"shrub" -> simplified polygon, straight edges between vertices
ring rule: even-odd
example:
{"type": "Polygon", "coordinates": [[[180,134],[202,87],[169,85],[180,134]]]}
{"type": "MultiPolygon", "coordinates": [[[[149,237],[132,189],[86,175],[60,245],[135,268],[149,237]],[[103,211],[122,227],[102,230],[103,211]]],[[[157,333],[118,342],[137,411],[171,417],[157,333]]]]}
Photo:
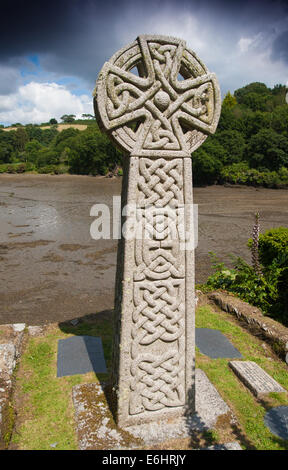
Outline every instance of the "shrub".
{"type": "Polygon", "coordinates": [[[249,168],[248,162],[240,162],[222,168],[221,173],[220,180],[222,183],[237,184],[244,184],[254,186],[262,186],[270,188],[281,188],[288,187],[288,169],[285,167],[281,167],[279,171],[260,170],[252,168],[249,168]]]}
{"type": "MultiPolygon", "coordinates": [[[[288,326],[288,228],[282,227],[269,230],[259,236],[259,258],[262,265],[263,276],[258,273],[241,258],[234,258],[234,269],[228,269],[223,263],[219,263],[215,255],[211,253],[213,259],[212,266],[215,271],[208,279],[204,287],[205,290],[218,289],[224,289],[234,293],[244,300],[260,308],[263,312],[275,318],[288,326]]],[[[251,238],[248,242],[250,250],[252,246],[251,238]]]]}
{"type": "Polygon", "coordinates": [[[8,165],[6,164],[0,164],[0,174],[2,173],[6,173],[7,171],[7,169],[8,165]]]}
{"type": "Polygon", "coordinates": [[[41,167],[38,169],[38,173],[43,174],[57,174],[57,167],[54,165],[49,165],[41,167]]]}
{"type": "MultiPolygon", "coordinates": [[[[259,254],[260,260],[263,265],[267,267],[271,264],[273,260],[284,256],[288,256],[288,227],[277,227],[269,230],[259,236],[259,254]]],[[[250,248],[251,244],[251,240],[249,240],[248,245],[250,248]]]]}

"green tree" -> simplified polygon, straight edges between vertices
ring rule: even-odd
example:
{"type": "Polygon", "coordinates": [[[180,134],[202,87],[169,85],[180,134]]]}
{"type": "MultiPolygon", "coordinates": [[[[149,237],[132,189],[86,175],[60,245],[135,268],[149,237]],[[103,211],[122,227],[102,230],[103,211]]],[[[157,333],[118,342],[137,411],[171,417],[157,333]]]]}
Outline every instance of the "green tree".
{"type": "Polygon", "coordinates": [[[23,127],[18,127],[15,133],[15,149],[20,152],[24,151],[26,143],[29,141],[29,136],[25,128],[23,127]]]}
{"type": "Polygon", "coordinates": [[[276,132],[272,129],[261,129],[256,135],[252,136],[247,147],[247,153],[251,166],[258,168],[266,168],[270,170],[279,170],[281,166],[288,166],[288,139],[284,136],[276,132]]]}
{"type": "Polygon", "coordinates": [[[194,185],[207,185],[216,183],[220,175],[221,171],[222,165],[221,161],[213,157],[201,147],[192,154],[193,178],[194,185]]]}
{"type": "Polygon", "coordinates": [[[286,137],[288,137],[288,105],[284,103],[284,105],[276,107],[273,112],[271,118],[271,125],[274,130],[278,133],[285,136],[286,137]]]}
{"type": "Polygon", "coordinates": [[[223,100],[222,106],[229,108],[233,108],[237,103],[237,101],[234,95],[231,94],[230,91],[228,91],[223,100]]]}
{"type": "Polygon", "coordinates": [[[12,162],[13,157],[13,153],[16,152],[16,145],[15,147],[16,139],[16,131],[6,131],[0,130],[0,162],[4,163],[8,163],[12,162]]]}
{"type": "Polygon", "coordinates": [[[104,174],[109,170],[114,168],[116,164],[119,164],[121,160],[121,154],[112,144],[108,138],[96,128],[89,126],[86,130],[82,132],[70,142],[70,146],[71,151],[69,157],[69,161],[71,172],[81,174],[90,174],[94,175],[99,174],[104,174]]]}
{"type": "Polygon", "coordinates": [[[31,124],[30,124],[25,127],[25,128],[30,140],[36,140],[40,143],[42,139],[42,129],[38,126],[31,124]]]}
{"type": "Polygon", "coordinates": [[[61,118],[60,118],[63,122],[64,123],[73,123],[75,121],[76,115],[70,114],[69,115],[65,114],[66,115],[61,116],[61,118]]]}
{"type": "Polygon", "coordinates": [[[34,139],[26,143],[25,148],[25,161],[33,163],[37,163],[38,157],[39,152],[42,147],[42,145],[36,140],[34,139]]]}
{"type": "Polygon", "coordinates": [[[38,150],[36,160],[36,164],[38,168],[40,168],[49,165],[57,165],[59,162],[59,157],[55,149],[47,147],[43,147],[38,150]]]}
{"type": "Polygon", "coordinates": [[[235,108],[231,109],[233,108],[225,106],[222,108],[220,117],[216,133],[216,135],[221,131],[223,130],[236,129],[239,127],[239,116],[238,118],[234,111],[235,108]]]}
{"type": "Polygon", "coordinates": [[[0,143],[0,163],[10,163],[13,150],[13,148],[9,143],[1,142],[0,143]]]}
{"type": "Polygon", "coordinates": [[[256,134],[263,128],[269,128],[271,125],[271,113],[259,111],[254,111],[254,112],[248,109],[243,113],[242,119],[243,125],[243,134],[248,141],[251,137],[251,136],[256,134]]]}
{"type": "Polygon", "coordinates": [[[239,162],[239,161],[243,160],[246,145],[244,136],[237,130],[226,130],[217,134],[217,138],[223,149],[224,149],[223,154],[223,162],[228,164],[235,163],[239,162]]]}
{"type": "Polygon", "coordinates": [[[95,116],[91,115],[92,114],[87,114],[83,113],[82,116],[83,119],[95,119],[95,116]]]}
{"type": "Polygon", "coordinates": [[[254,111],[260,110],[265,112],[267,104],[267,99],[271,94],[271,90],[263,83],[258,82],[254,82],[246,86],[235,91],[234,95],[238,103],[244,105],[248,107],[254,111]]]}

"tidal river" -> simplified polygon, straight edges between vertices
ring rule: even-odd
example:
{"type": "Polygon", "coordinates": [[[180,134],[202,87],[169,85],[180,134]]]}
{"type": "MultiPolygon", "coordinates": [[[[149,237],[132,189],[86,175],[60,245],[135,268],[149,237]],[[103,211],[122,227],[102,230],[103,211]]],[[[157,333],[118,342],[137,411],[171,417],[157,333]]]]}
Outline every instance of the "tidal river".
{"type": "MultiPolygon", "coordinates": [[[[84,176],[16,175],[0,175],[0,324],[6,323],[25,322],[29,325],[38,325],[51,322],[59,322],[113,309],[117,240],[93,240],[90,235],[90,226],[94,218],[90,216],[90,208],[97,203],[105,204],[112,208],[113,195],[121,195],[121,179],[112,179],[84,176]]],[[[203,282],[211,272],[209,252],[215,252],[221,260],[230,265],[229,253],[250,260],[250,254],[246,244],[252,230],[255,212],[260,211],[261,231],[278,226],[288,226],[288,191],[239,187],[210,186],[194,189],[194,203],[198,205],[199,221],[198,246],[196,250],[196,283],[203,282]]]]}

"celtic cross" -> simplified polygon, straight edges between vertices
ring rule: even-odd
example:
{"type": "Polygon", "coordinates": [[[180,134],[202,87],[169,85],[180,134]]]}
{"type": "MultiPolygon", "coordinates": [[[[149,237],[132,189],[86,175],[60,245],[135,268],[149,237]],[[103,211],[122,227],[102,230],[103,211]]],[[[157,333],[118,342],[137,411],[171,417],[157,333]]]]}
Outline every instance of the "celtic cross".
{"type": "Polygon", "coordinates": [[[113,374],[112,379],[118,426],[123,427],[139,423],[171,418],[181,415],[188,409],[193,413],[195,401],[194,366],[194,251],[189,244],[182,246],[193,226],[193,215],[186,209],[192,205],[192,183],[191,152],[195,151],[209,135],[215,132],[220,114],[220,92],[215,74],[209,72],[193,51],[187,49],[184,41],[172,37],[143,35],[138,37],[136,41],[119,51],[103,66],[97,81],[94,96],[95,112],[99,125],[125,153],[122,192],[122,208],[129,206],[136,210],[123,212],[122,226],[126,221],[127,227],[137,229],[138,236],[122,236],[118,249],[115,300],[116,330],[113,357],[113,374]]]}

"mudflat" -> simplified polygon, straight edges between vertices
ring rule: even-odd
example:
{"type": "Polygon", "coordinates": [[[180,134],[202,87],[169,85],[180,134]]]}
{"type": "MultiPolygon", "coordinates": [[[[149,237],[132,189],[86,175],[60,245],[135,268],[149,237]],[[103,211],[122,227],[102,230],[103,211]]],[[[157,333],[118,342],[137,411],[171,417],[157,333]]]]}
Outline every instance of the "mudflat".
{"type": "MultiPolygon", "coordinates": [[[[117,240],[92,240],[89,229],[95,217],[90,217],[90,209],[95,204],[104,204],[108,206],[112,215],[113,196],[119,196],[121,192],[121,178],[114,178],[62,175],[0,175],[0,324],[22,322],[33,325],[64,321],[113,309],[117,240]]],[[[288,226],[288,191],[236,186],[232,187],[209,186],[194,189],[194,203],[198,205],[199,222],[198,245],[196,252],[196,283],[203,282],[212,271],[209,252],[215,252],[220,260],[231,266],[230,253],[250,261],[250,253],[246,242],[251,235],[255,212],[260,212],[261,231],[278,226],[288,226]]]]}

